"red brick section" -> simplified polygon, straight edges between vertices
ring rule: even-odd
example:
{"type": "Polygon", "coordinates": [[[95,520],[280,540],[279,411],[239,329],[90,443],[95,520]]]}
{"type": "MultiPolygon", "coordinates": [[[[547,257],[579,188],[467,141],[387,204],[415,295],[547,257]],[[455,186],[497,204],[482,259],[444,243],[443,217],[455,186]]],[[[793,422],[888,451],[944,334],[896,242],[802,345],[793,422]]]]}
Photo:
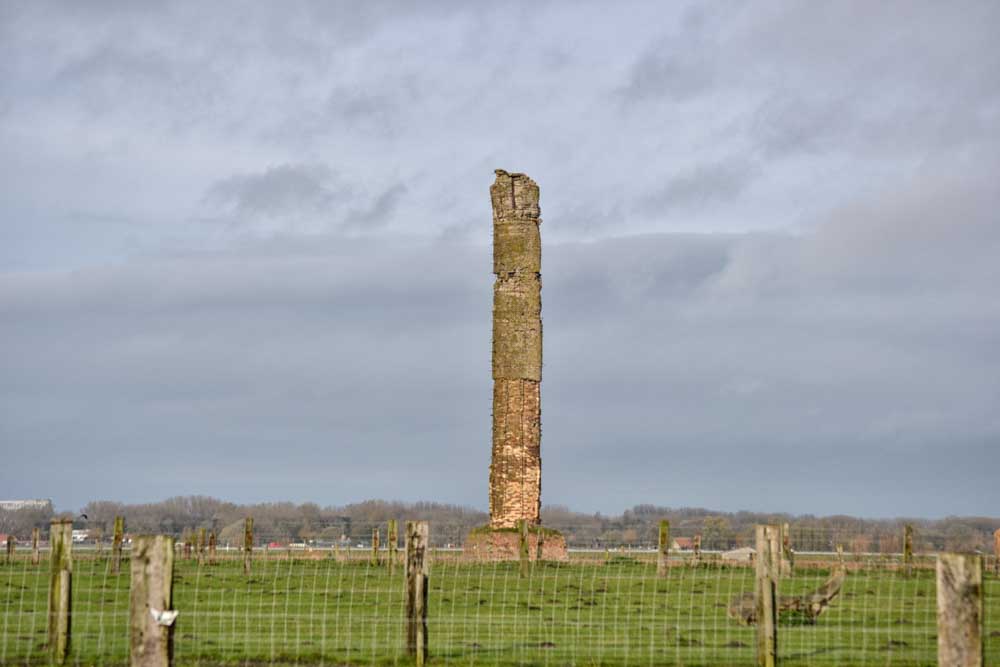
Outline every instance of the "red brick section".
{"type": "MultiPolygon", "coordinates": [[[[491,530],[474,532],[466,538],[462,558],[473,561],[515,561],[519,559],[519,537],[518,532],[491,530]]],[[[565,539],[562,535],[554,532],[548,532],[543,536],[542,560],[551,561],[568,561],[568,556],[565,539]]],[[[538,534],[529,532],[528,539],[529,560],[536,560],[538,534]]]]}

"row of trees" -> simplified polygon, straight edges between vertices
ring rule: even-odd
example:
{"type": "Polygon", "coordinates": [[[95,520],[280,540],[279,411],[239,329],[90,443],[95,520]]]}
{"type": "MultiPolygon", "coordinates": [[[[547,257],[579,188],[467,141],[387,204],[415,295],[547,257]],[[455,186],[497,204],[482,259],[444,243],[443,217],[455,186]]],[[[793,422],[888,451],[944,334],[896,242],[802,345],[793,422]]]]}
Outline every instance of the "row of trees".
{"type": "MultiPolygon", "coordinates": [[[[700,535],[705,550],[726,549],[750,544],[755,523],[789,523],[793,547],[800,551],[831,551],[839,544],[854,552],[900,552],[903,523],[914,525],[917,551],[993,549],[993,531],[1000,526],[1000,519],[983,517],[951,517],[940,520],[910,519],[875,520],[844,516],[817,517],[812,515],[768,514],[748,512],[722,513],[699,508],[676,508],[640,504],[618,515],[586,514],[561,506],[547,506],[542,513],[543,525],[562,531],[571,547],[654,546],[661,518],[671,521],[671,535],[676,537],[700,535]]],[[[487,524],[488,516],[481,511],[450,504],[372,500],[343,506],[322,507],[314,503],[297,504],[286,502],[242,505],[204,496],[183,496],[155,503],[129,504],[111,501],[91,501],[74,517],[75,527],[89,530],[91,538],[101,539],[111,535],[115,515],[123,515],[130,534],[165,533],[185,537],[202,528],[216,532],[220,545],[241,543],[244,517],[253,516],[258,542],[307,542],[330,543],[341,540],[368,543],[374,528],[383,528],[388,519],[416,519],[432,521],[432,538],[437,545],[460,545],[471,528],[487,524]]],[[[34,527],[44,528],[54,515],[51,509],[0,510],[0,532],[26,539],[34,527]]]]}

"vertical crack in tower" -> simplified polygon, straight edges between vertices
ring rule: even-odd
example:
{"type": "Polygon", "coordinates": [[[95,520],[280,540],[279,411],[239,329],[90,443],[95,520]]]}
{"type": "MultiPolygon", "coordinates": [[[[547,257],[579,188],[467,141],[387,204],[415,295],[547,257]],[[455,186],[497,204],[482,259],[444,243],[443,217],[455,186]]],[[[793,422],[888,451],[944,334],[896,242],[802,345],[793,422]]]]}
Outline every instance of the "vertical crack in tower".
{"type": "Polygon", "coordinates": [[[533,525],[540,523],[541,490],[540,425],[540,391],[542,356],[541,292],[540,266],[541,262],[539,191],[537,184],[524,174],[496,170],[496,180],[490,188],[493,212],[494,252],[494,272],[497,277],[494,287],[492,372],[494,381],[493,408],[492,455],[490,470],[490,527],[495,528],[513,528],[522,519],[533,525]]]}

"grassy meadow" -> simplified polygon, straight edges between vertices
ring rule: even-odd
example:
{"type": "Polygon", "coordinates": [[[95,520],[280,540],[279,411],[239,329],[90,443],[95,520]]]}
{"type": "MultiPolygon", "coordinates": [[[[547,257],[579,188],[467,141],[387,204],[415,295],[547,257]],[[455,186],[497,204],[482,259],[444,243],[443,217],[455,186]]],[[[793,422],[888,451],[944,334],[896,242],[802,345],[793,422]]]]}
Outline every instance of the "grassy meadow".
{"type": "MultiPolygon", "coordinates": [[[[431,665],[754,665],[754,630],[727,618],[727,605],[734,596],[753,589],[753,569],[709,563],[695,568],[678,562],[659,580],[650,559],[626,555],[533,565],[529,578],[520,579],[516,563],[465,564],[449,553],[433,557],[430,579],[428,632],[431,665]]],[[[404,582],[401,567],[374,566],[363,559],[342,560],[327,553],[289,558],[284,554],[255,560],[251,577],[245,577],[238,557],[223,558],[211,565],[180,559],[175,563],[174,607],[180,611],[174,635],[174,665],[318,665],[413,664],[405,655],[404,582]]],[[[936,663],[935,587],[932,569],[920,569],[910,577],[874,563],[852,569],[838,598],[815,625],[781,624],[778,645],[783,665],[932,665],[936,663]]],[[[89,554],[74,561],[71,665],[118,665],[127,663],[129,577],[127,560],[119,576],[111,575],[108,559],[89,554]]],[[[44,664],[45,656],[48,563],[34,566],[20,554],[13,563],[0,564],[0,665],[44,664]]],[[[1000,583],[993,575],[987,575],[987,664],[1000,664],[1000,583]]],[[[781,582],[781,594],[801,593],[817,587],[830,572],[814,562],[781,582]]]]}

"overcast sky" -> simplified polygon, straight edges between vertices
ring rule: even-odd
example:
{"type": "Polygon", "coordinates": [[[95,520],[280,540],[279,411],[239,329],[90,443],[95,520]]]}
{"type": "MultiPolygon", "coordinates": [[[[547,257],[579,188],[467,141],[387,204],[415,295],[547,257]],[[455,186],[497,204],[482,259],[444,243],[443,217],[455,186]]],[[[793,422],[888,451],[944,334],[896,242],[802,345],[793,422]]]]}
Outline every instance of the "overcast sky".
{"type": "Polygon", "coordinates": [[[50,497],[65,510],[98,498],[143,501],[196,492],[238,501],[290,500],[337,504],[373,497],[453,502],[486,508],[490,444],[491,184],[495,167],[528,173],[541,187],[544,288],[543,502],[614,513],[636,503],[873,516],[1000,513],[1000,2],[439,3],[329,2],[4,2],[0,10],[0,497],[50,497]]]}

